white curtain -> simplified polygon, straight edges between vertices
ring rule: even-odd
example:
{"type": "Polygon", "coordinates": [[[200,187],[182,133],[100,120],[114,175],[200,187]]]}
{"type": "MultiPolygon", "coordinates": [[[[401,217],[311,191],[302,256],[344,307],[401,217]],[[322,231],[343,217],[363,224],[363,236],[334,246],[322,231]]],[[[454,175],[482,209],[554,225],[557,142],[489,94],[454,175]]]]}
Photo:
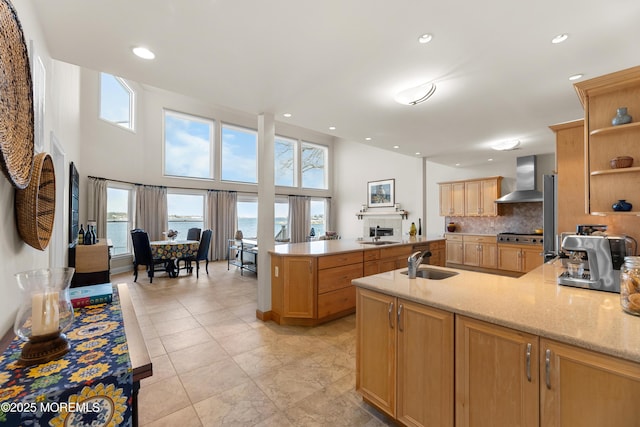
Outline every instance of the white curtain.
{"type": "Polygon", "coordinates": [[[289,215],[290,235],[291,243],[305,242],[310,231],[310,197],[304,196],[289,196],[289,215]]]}
{"type": "Polygon", "coordinates": [[[107,184],[106,180],[101,178],[89,177],[88,201],[87,212],[87,220],[96,222],[96,230],[94,230],[98,238],[106,238],[107,226],[107,222],[106,218],[107,214],[107,184]]]}
{"type": "Polygon", "coordinates": [[[207,194],[208,226],[213,231],[211,260],[222,260],[227,258],[228,239],[233,238],[235,234],[237,221],[237,192],[217,191],[210,190],[207,194]]]}
{"type": "Polygon", "coordinates": [[[167,231],[168,227],[167,198],[167,188],[158,186],[136,185],[135,227],[145,230],[148,233],[150,240],[164,240],[163,231],[167,231]]]}

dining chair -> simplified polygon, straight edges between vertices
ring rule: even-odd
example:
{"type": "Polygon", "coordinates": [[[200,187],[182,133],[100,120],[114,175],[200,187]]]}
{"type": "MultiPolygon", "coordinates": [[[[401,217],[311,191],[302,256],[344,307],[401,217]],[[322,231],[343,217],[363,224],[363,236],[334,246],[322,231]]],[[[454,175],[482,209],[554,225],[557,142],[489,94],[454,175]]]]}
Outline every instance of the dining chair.
{"type": "Polygon", "coordinates": [[[188,240],[192,240],[199,241],[201,237],[201,229],[199,228],[189,228],[188,230],[186,239],[188,240]]]}
{"type": "Polygon", "coordinates": [[[152,283],[155,271],[160,271],[157,266],[162,265],[162,269],[166,270],[166,260],[159,258],[155,258],[153,257],[148,233],[140,229],[135,229],[131,231],[134,253],[134,258],[133,262],[134,266],[134,282],[137,282],[138,272],[138,266],[145,265],[147,273],[151,283],[152,283]]]}
{"type": "Polygon", "coordinates": [[[208,229],[203,231],[201,236],[199,245],[197,253],[195,256],[185,257],[178,260],[178,270],[179,268],[179,261],[183,261],[188,272],[192,272],[193,268],[192,266],[192,262],[196,262],[196,277],[199,277],[199,261],[205,261],[205,270],[208,275],[208,254],[212,236],[212,230],[208,229]]]}

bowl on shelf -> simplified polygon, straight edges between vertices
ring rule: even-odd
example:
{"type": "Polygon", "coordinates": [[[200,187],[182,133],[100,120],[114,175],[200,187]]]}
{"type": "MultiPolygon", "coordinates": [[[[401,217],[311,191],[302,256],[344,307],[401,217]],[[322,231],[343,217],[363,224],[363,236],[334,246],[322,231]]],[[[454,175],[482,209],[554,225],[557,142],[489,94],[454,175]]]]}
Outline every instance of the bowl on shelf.
{"type": "Polygon", "coordinates": [[[610,166],[612,169],[623,168],[627,168],[632,166],[634,160],[633,157],[627,156],[619,156],[610,160],[610,166]]]}

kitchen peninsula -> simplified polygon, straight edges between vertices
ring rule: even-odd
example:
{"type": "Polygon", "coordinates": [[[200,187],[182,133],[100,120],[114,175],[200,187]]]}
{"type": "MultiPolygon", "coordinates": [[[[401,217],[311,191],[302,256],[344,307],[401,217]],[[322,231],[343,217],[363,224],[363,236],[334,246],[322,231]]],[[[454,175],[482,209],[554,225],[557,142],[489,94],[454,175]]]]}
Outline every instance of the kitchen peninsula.
{"type": "Polygon", "coordinates": [[[614,425],[636,426],[640,411],[636,397],[640,392],[640,318],[624,313],[620,307],[619,294],[556,285],[558,269],[554,264],[545,264],[518,279],[460,270],[436,268],[459,273],[442,280],[410,279],[398,270],[353,280],[357,290],[357,368],[356,387],[364,399],[404,425],[476,425],[480,424],[538,426],[572,425],[589,426],[614,425]]]}
{"type": "Polygon", "coordinates": [[[270,315],[272,319],[280,324],[314,325],[353,313],[355,309],[356,292],[351,280],[361,277],[407,267],[407,257],[416,251],[432,251],[432,256],[424,261],[434,265],[444,265],[445,240],[441,237],[413,237],[399,242],[364,240],[322,240],[300,243],[278,245],[270,252],[271,258],[272,307],[270,315]]]}

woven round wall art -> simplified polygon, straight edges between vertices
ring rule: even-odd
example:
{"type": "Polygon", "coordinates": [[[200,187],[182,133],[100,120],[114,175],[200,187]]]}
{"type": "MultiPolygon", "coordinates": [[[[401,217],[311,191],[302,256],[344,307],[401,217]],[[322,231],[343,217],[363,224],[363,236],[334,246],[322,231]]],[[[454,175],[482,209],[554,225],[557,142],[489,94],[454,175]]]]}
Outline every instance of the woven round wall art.
{"type": "Polygon", "coordinates": [[[47,153],[39,153],[34,157],[32,178],[28,186],[24,189],[16,189],[15,204],[16,220],[19,234],[26,243],[39,250],[44,250],[48,245],[52,234],[54,221],[56,192],[55,191],[55,171],[51,156],[47,153]]]}
{"type": "Polygon", "coordinates": [[[30,180],[33,162],[34,150],[34,118],[32,88],[32,81],[28,54],[21,26],[14,9],[8,0],[0,0],[0,154],[0,164],[4,173],[15,188],[22,189],[26,188],[30,180]]]}

